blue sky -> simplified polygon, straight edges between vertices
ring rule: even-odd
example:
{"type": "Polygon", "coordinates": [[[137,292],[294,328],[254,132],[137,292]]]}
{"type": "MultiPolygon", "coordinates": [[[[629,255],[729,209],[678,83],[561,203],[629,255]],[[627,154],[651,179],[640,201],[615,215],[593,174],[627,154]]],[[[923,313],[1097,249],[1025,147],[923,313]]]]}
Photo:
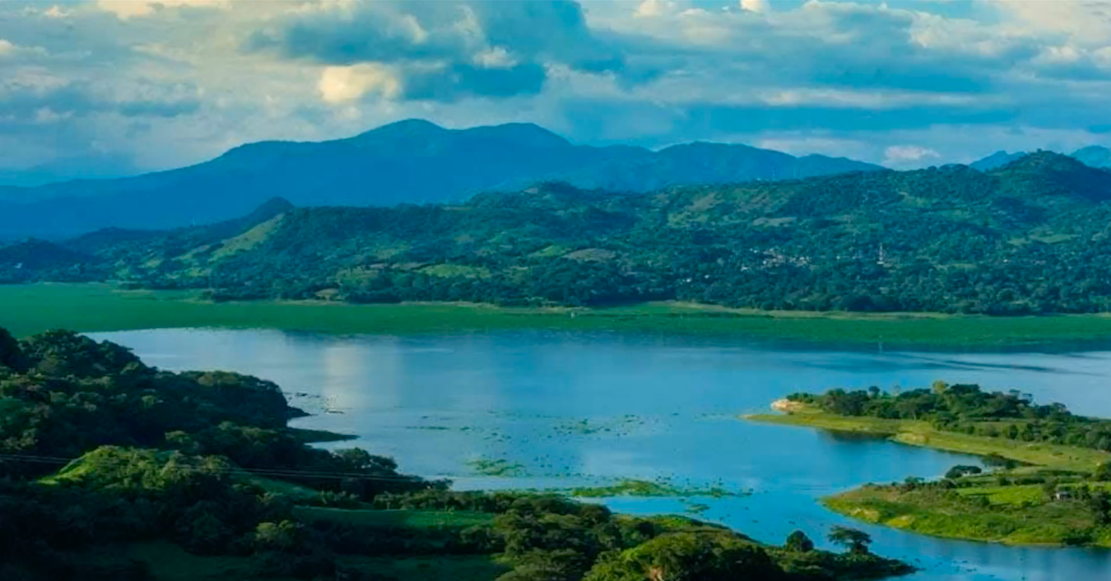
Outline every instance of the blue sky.
{"type": "Polygon", "coordinates": [[[902,168],[971,161],[997,150],[1072,149],[1111,142],[1111,0],[890,0],[886,3],[815,0],[436,0],[432,1],[354,0],[99,0],[37,3],[0,0],[0,177],[30,168],[63,177],[124,173],[181,166],[211,158],[241,143],[268,139],[317,140],[345,137],[394,120],[420,116],[449,127],[525,121],[538,123],[583,144],[625,142],[654,147],[695,140],[739,142],[797,153],[842,155],[902,168]]]}

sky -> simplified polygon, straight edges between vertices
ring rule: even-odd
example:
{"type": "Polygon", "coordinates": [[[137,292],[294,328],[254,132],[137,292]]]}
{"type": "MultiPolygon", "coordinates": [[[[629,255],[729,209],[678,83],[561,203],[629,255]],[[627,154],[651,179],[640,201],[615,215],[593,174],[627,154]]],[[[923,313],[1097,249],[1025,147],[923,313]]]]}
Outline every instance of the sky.
{"type": "Polygon", "coordinates": [[[742,143],[800,154],[845,156],[904,169],[975,160],[998,150],[1072,150],[1089,145],[1111,145],[1111,0],[890,0],[886,2],[815,0],[160,0],[0,1],[0,178],[24,175],[71,177],[125,174],[183,166],[209,159],[245,142],[265,140],[322,140],[347,137],[396,120],[421,117],[450,128],[532,121],[583,144],[630,143],[654,148],[697,140],[742,143]]]}

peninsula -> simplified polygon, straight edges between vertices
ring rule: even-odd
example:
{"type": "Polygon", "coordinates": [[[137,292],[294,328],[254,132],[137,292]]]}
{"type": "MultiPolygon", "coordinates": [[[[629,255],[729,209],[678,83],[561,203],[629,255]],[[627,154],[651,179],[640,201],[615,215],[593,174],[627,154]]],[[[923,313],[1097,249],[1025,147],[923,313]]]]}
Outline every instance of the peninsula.
{"type": "Polygon", "coordinates": [[[1111,421],[1071,414],[1062,404],[1035,405],[1029,395],[1016,391],[987,393],[975,385],[951,385],[938,381],[929,388],[890,393],[875,389],[852,391],[834,389],[820,395],[796,393],[771,405],[779,413],[744,416],[753,421],[871,435],[901,443],[981,456],[983,465],[957,465],[936,481],[909,476],[904,482],[868,485],[823,499],[823,504],[834,511],[860,520],[940,537],[1024,545],[1078,545],[1111,547],[1111,421]]]}

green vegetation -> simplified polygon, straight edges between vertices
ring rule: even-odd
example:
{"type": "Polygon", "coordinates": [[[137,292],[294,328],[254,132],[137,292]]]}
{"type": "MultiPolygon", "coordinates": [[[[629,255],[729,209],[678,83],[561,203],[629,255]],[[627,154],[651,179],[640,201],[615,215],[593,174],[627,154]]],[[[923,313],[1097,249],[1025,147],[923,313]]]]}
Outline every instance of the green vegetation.
{"type": "Polygon", "coordinates": [[[53,331],[19,341],[0,328],[0,580],[35,581],[78,578],[95,581],[257,580],[374,581],[425,579],[492,581],[651,581],[661,572],[673,579],[739,577],[794,581],[882,577],[910,572],[908,565],[856,550],[842,554],[765,546],[726,529],[679,518],[637,518],[615,515],[601,505],[580,503],[554,494],[451,492],[448,483],[399,474],[394,460],[357,449],[326,451],[307,446],[305,442],[336,435],[288,429],[287,421],[304,413],[290,406],[274,383],[228,372],[164,372],[147,366],[124,347],[64,331],[53,331]]]}
{"type": "Polygon", "coordinates": [[[1111,453],[1074,446],[1018,441],[996,437],[972,435],[938,429],[927,421],[911,420],[893,420],[865,417],[849,417],[820,411],[812,407],[801,407],[786,415],[770,414],[755,414],[743,416],[748,420],[821,429],[833,431],[872,435],[905,444],[981,456],[995,455],[1022,463],[1049,467],[1066,470],[1091,471],[1100,463],[1111,461],[1111,453]]]}
{"type": "Polygon", "coordinates": [[[115,280],[148,289],[191,289],[217,301],[270,299],[347,301],[353,303],[466,302],[512,306],[603,307],[657,301],[679,301],[767,311],[924,312],[1000,315],[1080,314],[1111,311],[1111,284],[1099,274],[1111,267],[1111,239],[1104,230],[1111,213],[1111,173],[1063,156],[1041,151],[986,174],[960,165],[906,172],[864,172],[782,182],[677,187],[642,196],[586,191],[556,182],[518,192],[480,194],[466,203],[450,205],[293,209],[278,201],[239,221],[161,232],[101,231],[56,245],[31,241],[0,249],[0,282],[115,280]]]}
{"type": "Polygon", "coordinates": [[[987,393],[972,385],[951,385],[936,381],[930,389],[909,390],[894,396],[876,389],[848,392],[837,388],[821,395],[794,394],[772,406],[787,414],[747,416],[751,420],[874,435],[903,443],[984,456],[986,463],[996,468],[989,473],[977,466],[956,465],[939,481],[926,482],[914,477],[891,485],[869,485],[822,500],[832,510],[858,519],[936,536],[1017,544],[1090,545],[1111,547],[1111,421],[1074,415],[1060,405],[1034,405],[1030,397],[1017,391],[987,393]]]}
{"type": "Polygon", "coordinates": [[[571,496],[587,498],[598,498],[624,496],[645,497],[679,497],[684,498],[697,497],[720,498],[732,496],[741,496],[742,494],[727,491],[719,487],[702,488],[692,487],[682,487],[665,480],[655,481],[649,481],[625,479],[611,485],[605,486],[574,488],[570,492],[571,496]]]}
{"type": "Polygon", "coordinates": [[[20,337],[62,327],[88,332],[180,327],[266,328],[332,333],[450,333],[517,329],[610,330],[626,332],[733,335],[757,339],[828,344],[906,346],[990,347],[1094,341],[1111,337],[1111,317],[1100,315],[1078,315],[1043,317],[1012,317],[784,312],[767,313],[750,310],[672,303],[660,303],[601,309],[522,308],[453,304],[355,305],[341,303],[269,301],[218,303],[202,300],[192,291],[136,291],[105,284],[39,284],[0,286],[0,321],[20,337]]]}
{"type": "Polygon", "coordinates": [[[523,475],[524,467],[521,463],[512,463],[504,459],[490,459],[480,458],[468,461],[467,464],[475,473],[486,476],[507,477],[518,477],[523,475]]]}

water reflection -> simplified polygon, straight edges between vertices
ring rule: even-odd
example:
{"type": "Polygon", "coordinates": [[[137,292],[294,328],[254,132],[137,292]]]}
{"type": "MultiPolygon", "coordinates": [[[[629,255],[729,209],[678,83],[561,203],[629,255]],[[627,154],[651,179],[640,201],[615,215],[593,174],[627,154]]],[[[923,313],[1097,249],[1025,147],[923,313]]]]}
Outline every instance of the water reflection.
{"type": "MultiPolygon", "coordinates": [[[[935,379],[980,384],[990,389],[1018,388],[1043,402],[1058,401],[1089,414],[1111,416],[1111,352],[1075,354],[1011,353],[1000,354],[874,353],[773,349],[748,344],[685,338],[543,333],[419,337],[332,337],[264,331],[167,330],[100,335],[132,347],[148,362],[169,369],[229,369],[272,379],[294,395],[294,402],[319,415],[299,420],[304,426],[358,434],[362,446],[397,457],[404,470],[434,477],[451,476],[461,488],[567,486],[601,477],[669,478],[678,485],[721,484],[753,495],[716,500],[702,517],[727,524],[762,541],[780,542],[795,528],[821,539],[832,524],[861,525],[822,509],[817,498],[867,482],[892,482],[910,476],[937,477],[954,464],[976,462],[971,458],[865,438],[737,421],[736,414],[765,410],[769,402],[790,392],[838,387],[924,387],[935,379]],[[472,475],[465,461],[476,458],[502,459],[523,465],[526,472],[513,480],[472,475]]],[[[915,562],[926,569],[912,578],[933,581],[1099,579],[1111,577],[1111,558],[1103,551],[1003,547],[927,538],[881,527],[864,527],[876,538],[875,550],[915,562]]],[[[683,512],[685,506],[676,499],[618,499],[606,502],[627,512],[683,512]]]]}

